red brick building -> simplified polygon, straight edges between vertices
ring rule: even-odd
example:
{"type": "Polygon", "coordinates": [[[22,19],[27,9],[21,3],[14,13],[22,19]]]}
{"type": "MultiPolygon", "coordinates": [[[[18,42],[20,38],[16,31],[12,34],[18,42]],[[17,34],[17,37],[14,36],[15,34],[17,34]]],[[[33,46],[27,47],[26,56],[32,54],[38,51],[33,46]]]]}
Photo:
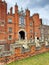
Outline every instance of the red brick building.
{"type": "Polygon", "coordinates": [[[15,6],[15,12],[13,15],[13,10],[12,6],[10,9],[10,13],[7,13],[7,3],[4,1],[0,0],[0,63],[2,60],[2,63],[6,63],[13,62],[13,61],[21,59],[35,55],[48,51],[49,51],[49,40],[48,42],[49,38],[49,26],[45,25],[42,25],[42,18],[41,20],[38,13],[37,13],[31,16],[30,15],[30,10],[28,9],[25,10],[25,13],[21,8],[21,11],[19,11],[17,3],[15,6]],[[19,43],[16,44],[15,42],[19,41],[18,42],[20,41],[23,40],[21,41],[26,43],[24,44],[17,44],[19,43]],[[35,38],[36,40],[32,42],[29,43],[29,41],[34,40],[35,38]],[[40,41],[38,40],[37,39],[40,39],[40,41]],[[25,42],[26,41],[28,42],[25,42]]]}
{"type": "Polygon", "coordinates": [[[23,10],[19,11],[18,9],[18,5],[16,3],[15,7],[15,11],[14,15],[12,12],[13,8],[11,6],[10,11],[11,12],[7,14],[7,3],[4,1],[0,0],[0,42],[5,42],[11,44],[9,43],[14,43],[16,41],[23,39],[24,40],[28,40],[32,39],[32,41],[35,37],[36,36],[39,40],[41,36],[40,30],[41,20],[39,17],[39,14],[37,13],[31,16],[30,15],[30,10],[28,9],[25,10],[25,13],[23,10]]]}

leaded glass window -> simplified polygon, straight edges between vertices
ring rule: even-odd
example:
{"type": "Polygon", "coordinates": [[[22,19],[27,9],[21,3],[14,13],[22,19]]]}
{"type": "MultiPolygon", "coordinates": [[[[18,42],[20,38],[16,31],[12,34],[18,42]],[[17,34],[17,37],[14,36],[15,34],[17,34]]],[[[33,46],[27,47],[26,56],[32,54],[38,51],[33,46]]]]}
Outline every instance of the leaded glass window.
{"type": "Polygon", "coordinates": [[[25,18],[22,16],[20,16],[19,20],[19,24],[25,25],[25,18]]]}

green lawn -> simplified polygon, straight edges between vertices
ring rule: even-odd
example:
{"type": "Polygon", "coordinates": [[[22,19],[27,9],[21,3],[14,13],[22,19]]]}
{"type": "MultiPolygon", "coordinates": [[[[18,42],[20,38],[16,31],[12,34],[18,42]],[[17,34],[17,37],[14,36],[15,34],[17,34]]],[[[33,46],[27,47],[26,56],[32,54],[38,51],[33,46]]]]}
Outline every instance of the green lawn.
{"type": "Polygon", "coordinates": [[[21,60],[16,61],[9,64],[7,65],[49,65],[49,52],[48,52],[35,56],[21,60]]]}

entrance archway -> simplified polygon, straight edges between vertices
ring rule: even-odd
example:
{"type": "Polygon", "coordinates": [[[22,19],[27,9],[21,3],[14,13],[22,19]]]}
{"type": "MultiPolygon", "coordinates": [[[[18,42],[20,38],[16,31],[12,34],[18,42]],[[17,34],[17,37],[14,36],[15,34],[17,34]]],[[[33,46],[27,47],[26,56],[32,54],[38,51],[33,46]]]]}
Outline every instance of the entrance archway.
{"type": "Polygon", "coordinates": [[[25,32],[24,31],[20,31],[19,34],[20,39],[23,39],[24,41],[25,37],[25,32]]]}

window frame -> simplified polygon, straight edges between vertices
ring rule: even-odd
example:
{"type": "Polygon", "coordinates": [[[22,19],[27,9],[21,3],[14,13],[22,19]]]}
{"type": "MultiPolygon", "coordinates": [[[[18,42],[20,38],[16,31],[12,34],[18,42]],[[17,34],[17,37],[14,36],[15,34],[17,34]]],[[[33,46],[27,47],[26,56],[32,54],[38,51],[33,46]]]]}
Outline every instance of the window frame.
{"type": "Polygon", "coordinates": [[[20,16],[19,19],[19,25],[25,25],[25,20],[24,16],[20,16]]]}
{"type": "Polygon", "coordinates": [[[8,21],[8,23],[12,23],[12,18],[9,18],[8,21]]]}
{"type": "Polygon", "coordinates": [[[33,24],[31,21],[30,24],[31,28],[33,24]]]}
{"type": "Polygon", "coordinates": [[[12,27],[10,27],[8,28],[8,32],[12,33],[12,27]],[[11,30],[9,29],[11,28],[11,30]]]}
{"type": "Polygon", "coordinates": [[[12,39],[12,35],[10,35],[8,36],[8,40],[12,40],[12,39]],[[9,37],[10,36],[11,36],[11,38],[9,37]]]}
{"type": "Polygon", "coordinates": [[[34,30],[30,29],[30,33],[33,33],[33,31],[34,30]]]}

